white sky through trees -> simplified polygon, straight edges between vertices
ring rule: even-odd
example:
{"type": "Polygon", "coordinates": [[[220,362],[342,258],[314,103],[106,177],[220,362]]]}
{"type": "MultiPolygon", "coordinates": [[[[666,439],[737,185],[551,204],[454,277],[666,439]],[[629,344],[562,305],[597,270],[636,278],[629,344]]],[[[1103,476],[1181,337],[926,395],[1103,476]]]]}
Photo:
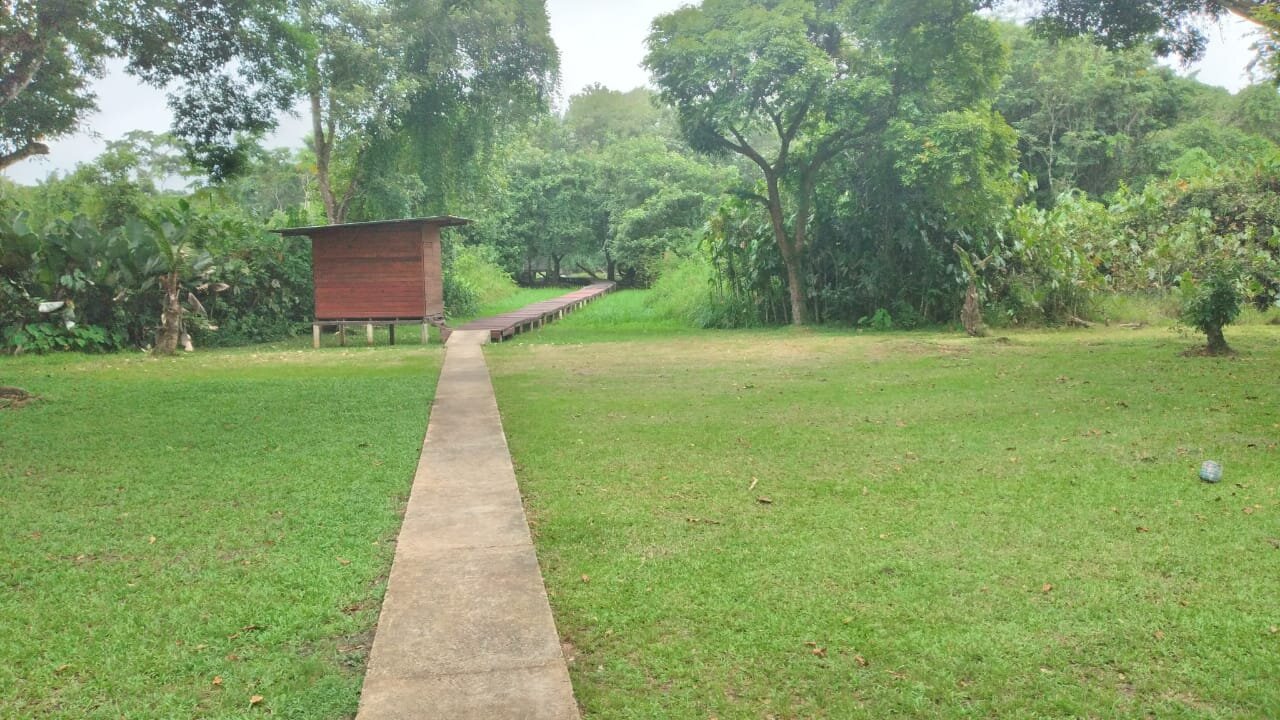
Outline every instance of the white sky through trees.
{"type": "MultiPolygon", "coordinates": [[[[648,77],[641,64],[645,52],[644,43],[652,18],[686,4],[690,0],[547,0],[552,34],[561,52],[561,97],[557,105],[562,108],[568,97],[595,82],[623,92],[648,83],[648,77]]],[[[20,183],[34,183],[54,171],[70,171],[77,163],[91,161],[103,150],[106,141],[118,139],[131,130],[168,131],[171,118],[162,92],[141,85],[121,71],[122,63],[114,63],[107,77],[95,84],[100,111],[84,119],[82,133],[49,142],[51,155],[21,162],[3,171],[5,176],[20,183]]],[[[1252,58],[1253,24],[1228,15],[1219,26],[1207,29],[1210,43],[1205,59],[1189,68],[1176,67],[1184,74],[1195,73],[1201,81],[1236,91],[1250,83],[1246,68],[1252,58]]],[[[301,115],[297,118],[283,117],[280,130],[269,139],[267,145],[300,146],[310,124],[301,115]]]]}

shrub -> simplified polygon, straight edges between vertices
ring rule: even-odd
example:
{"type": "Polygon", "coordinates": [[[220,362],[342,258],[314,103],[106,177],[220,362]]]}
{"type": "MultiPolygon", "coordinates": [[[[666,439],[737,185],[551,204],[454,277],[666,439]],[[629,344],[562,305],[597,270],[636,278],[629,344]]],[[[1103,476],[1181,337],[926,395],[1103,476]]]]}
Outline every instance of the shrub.
{"type": "Polygon", "coordinates": [[[509,274],[502,269],[497,250],[491,246],[447,244],[445,249],[444,268],[444,300],[447,313],[451,317],[472,315],[478,312],[481,306],[499,301],[513,294],[517,289],[517,285],[509,274]]]}
{"type": "Polygon", "coordinates": [[[1189,272],[1182,279],[1183,302],[1180,317],[1183,323],[1204,333],[1207,338],[1206,352],[1215,355],[1227,354],[1230,350],[1223,333],[1223,328],[1232,322],[1240,314],[1244,299],[1241,283],[1242,270],[1239,264],[1231,261],[1221,261],[1214,264],[1198,283],[1189,272]]]}

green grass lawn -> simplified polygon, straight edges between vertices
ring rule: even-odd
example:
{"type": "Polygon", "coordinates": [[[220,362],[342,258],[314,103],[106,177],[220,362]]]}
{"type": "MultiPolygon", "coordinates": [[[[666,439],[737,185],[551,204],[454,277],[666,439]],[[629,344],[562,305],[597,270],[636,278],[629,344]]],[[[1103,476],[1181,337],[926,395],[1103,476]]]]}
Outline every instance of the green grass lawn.
{"type": "Polygon", "coordinates": [[[236,717],[337,718],[353,716],[405,499],[417,460],[442,353],[440,346],[310,351],[287,344],[158,360],[139,355],[0,358],[0,385],[18,385],[40,396],[39,402],[0,413],[0,718],[192,718],[236,717]]]}
{"type": "Polygon", "coordinates": [[[490,350],[488,356],[560,632],[570,653],[575,690],[588,718],[711,718],[1069,717],[1280,718],[1280,327],[1229,328],[1228,338],[1242,353],[1232,360],[1182,357],[1197,341],[1163,329],[1008,333],[1004,340],[921,333],[864,335],[843,331],[710,332],[621,330],[600,318],[622,319],[644,308],[638,294],[620,293],[546,328],[490,350]],[[1207,457],[1224,462],[1224,483],[1202,484],[1196,468],[1207,457]]]}

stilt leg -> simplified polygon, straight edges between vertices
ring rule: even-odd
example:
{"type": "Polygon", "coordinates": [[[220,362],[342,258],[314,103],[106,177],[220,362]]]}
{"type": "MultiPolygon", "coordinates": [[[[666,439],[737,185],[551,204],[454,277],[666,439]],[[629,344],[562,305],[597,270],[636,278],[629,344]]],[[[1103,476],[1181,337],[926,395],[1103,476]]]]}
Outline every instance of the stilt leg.
{"type": "Polygon", "coordinates": [[[318,323],[313,323],[313,349],[319,349],[321,345],[321,325],[318,323]]]}

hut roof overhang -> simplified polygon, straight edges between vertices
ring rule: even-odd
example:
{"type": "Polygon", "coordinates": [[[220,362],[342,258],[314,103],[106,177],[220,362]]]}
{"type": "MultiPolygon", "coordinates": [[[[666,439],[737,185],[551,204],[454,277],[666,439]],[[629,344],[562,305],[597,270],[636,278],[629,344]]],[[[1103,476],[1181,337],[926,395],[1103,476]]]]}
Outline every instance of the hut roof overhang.
{"type": "Polygon", "coordinates": [[[421,227],[425,226],[444,227],[453,227],[471,224],[471,220],[455,216],[446,215],[433,217],[328,225],[280,229],[272,231],[283,236],[308,236],[312,237],[336,234],[345,234],[353,231],[421,227]]]}

